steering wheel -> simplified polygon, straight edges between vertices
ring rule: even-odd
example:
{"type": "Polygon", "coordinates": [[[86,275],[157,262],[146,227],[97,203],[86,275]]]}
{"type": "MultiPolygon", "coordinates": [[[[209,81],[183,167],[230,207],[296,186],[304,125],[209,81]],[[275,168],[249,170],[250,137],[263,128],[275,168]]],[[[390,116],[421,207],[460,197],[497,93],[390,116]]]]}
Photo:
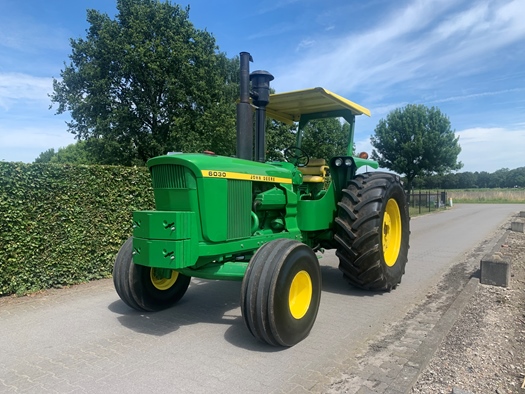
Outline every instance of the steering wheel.
{"type": "Polygon", "coordinates": [[[302,149],[295,146],[291,146],[284,149],[283,154],[286,161],[290,162],[299,167],[307,166],[309,162],[310,158],[308,154],[302,149]]]}

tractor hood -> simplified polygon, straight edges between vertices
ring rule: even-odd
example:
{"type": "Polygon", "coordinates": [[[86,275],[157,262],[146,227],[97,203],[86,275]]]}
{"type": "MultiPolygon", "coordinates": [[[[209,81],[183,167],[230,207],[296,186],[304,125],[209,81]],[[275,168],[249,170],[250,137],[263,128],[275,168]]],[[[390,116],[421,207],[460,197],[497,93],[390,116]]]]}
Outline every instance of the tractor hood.
{"type": "Polygon", "coordinates": [[[196,178],[211,178],[245,180],[259,182],[285,183],[292,184],[292,171],[293,165],[288,163],[262,163],[236,158],[203,153],[201,154],[172,154],[153,158],[147,161],[148,169],[160,165],[182,165],[192,170],[196,178]]]}

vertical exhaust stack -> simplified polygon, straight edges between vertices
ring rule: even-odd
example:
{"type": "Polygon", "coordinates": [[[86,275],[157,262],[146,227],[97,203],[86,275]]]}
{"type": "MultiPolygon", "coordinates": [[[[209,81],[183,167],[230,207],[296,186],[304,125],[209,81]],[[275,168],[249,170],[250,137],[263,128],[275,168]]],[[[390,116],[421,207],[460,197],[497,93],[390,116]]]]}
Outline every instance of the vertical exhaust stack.
{"type": "Polygon", "coordinates": [[[237,105],[237,137],[236,154],[238,158],[249,160],[253,160],[253,119],[252,110],[249,99],[250,97],[249,87],[250,83],[249,62],[254,60],[248,52],[240,52],[240,101],[237,105]]]}
{"type": "Polygon", "coordinates": [[[275,77],[266,71],[255,71],[250,75],[250,79],[252,82],[252,88],[253,90],[251,96],[253,100],[253,104],[257,107],[256,114],[255,148],[255,161],[264,162],[265,158],[266,142],[265,138],[266,116],[266,107],[269,103],[270,87],[270,83],[275,77]]]}

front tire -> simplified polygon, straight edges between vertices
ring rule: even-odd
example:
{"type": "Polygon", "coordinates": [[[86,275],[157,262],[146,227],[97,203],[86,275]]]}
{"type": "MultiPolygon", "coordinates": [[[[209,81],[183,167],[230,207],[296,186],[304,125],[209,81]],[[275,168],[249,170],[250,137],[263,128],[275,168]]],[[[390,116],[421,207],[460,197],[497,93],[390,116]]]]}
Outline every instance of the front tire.
{"type": "Polygon", "coordinates": [[[274,346],[293,346],[307,337],[311,330],[316,318],[319,306],[321,293],[321,272],[316,256],[310,247],[297,241],[288,239],[278,239],[265,244],[257,250],[250,262],[242,283],[241,298],[241,309],[244,320],[252,335],[261,341],[274,346]]]}
{"type": "Polygon", "coordinates": [[[119,296],[127,305],[136,310],[143,311],[156,311],[168,308],[172,306],[182,298],[188,288],[191,278],[174,270],[163,270],[144,266],[133,263],[132,256],[133,249],[131,236],[122,246],[117,255],[113,269],[113,280],[115,288],[119,296]]]}
{"type": "Polygon", "coordinates": [[[407,200],[399,176],[392,174],[377,172],[356,175],[343,192],[343,197],[338,204],[338,216],[335,221],[337,225],[335,239],[339,245],[336,254],[340,260],[339,268],[351,284],[363,289],[379,291],[389,291],[397,286],[401,282],[401,278],[405,271],[409,246],[409,217],[407,200]]]}

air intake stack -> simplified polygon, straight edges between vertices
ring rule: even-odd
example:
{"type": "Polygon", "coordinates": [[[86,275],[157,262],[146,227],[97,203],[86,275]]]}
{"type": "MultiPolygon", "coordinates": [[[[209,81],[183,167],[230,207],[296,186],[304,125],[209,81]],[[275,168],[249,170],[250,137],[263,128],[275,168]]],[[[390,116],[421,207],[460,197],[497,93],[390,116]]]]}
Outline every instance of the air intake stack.
{"type": "Polygon", "coordinates": [[[252,82],[252,91],[251,96],[253,100],[253,103],[256,107],[256,120],[255,143],[255,161],[264,162],[265,158],[266,142],[265,138],[266,116],[266,107],[269,103],[270,89],[270,83],[274,78],[271,74],[266,71],[259,70],[250,74],[250,79],[252,82]]]}

